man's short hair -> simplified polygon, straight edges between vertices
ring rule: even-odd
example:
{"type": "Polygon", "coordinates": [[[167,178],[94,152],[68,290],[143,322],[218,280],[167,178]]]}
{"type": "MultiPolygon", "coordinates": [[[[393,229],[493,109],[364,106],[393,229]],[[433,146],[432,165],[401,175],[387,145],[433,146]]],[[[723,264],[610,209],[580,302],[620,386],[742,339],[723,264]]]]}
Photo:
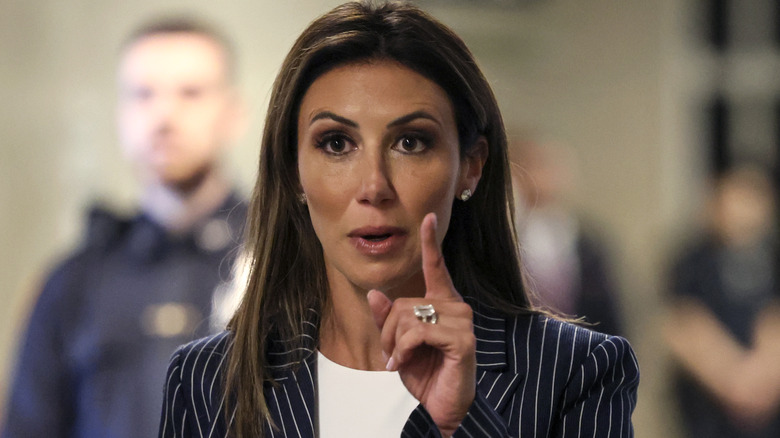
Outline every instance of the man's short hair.
{"type": "Polygon", "coordinates": [[[231,81],[235,80],[236,66],[236,56],[233,44],[224,33],[219,30],[213,25],[203,20],[189,16],[168,16],[152,20],[144,23],[135,29],[123,42],[121,46],[122,53],[137,42],[147,37],[163,34],[171,34],[180,33],[198,35],[211,40],[217,44],[221,49],[224,55],[228,79],[231,81]]]}

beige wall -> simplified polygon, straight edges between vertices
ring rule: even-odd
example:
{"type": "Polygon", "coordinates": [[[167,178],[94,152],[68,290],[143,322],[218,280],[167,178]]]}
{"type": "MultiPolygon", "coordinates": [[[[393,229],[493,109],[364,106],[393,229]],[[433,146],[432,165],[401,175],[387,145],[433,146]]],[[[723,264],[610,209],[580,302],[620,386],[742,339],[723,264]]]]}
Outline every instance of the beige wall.
{"type": "MultiPolygon", "coordinates": [[[[562,0],[540,0],[529,6],[507,10],[490,7],[453,6],[443,2],[430,4],[429,9],[461,34],[478,57],[501,103],[508,126],[518,129],[534,128],[565,141],[577,149],[581,162],[581,181],[576,201],[609,237],[630,323],[629,336],[638,353],[643,376],[635,422],[638,437],[673,436],[675,430],[664,391],[665,359],[657,334],[663,269],[671,235],[688,222],[700,191],[701,166],[694,128],[697,64],[691,61],[685,41],[690,11],[683,0],[664,0],[631,2],[562,0]]],[[[115,51],[122,37],[140,20],[161,11],[196,10],[226,28],[237,43],[241,60],[240,76],[253,120],[248,134],[232,155],[237,182],[248,189],[254,170],[257,140],[270,85],[286,50],[308,21],[337,2],[309,0],[277,1],[170,1],[162,9],[157,1],[52,1],[4,2],[0,16],[0,141],[0,283],[5,285],[0,291],[0,363],[0,387],[7,379],[18,328],[41,275],[78,240],[85,203],[96,197],[111,198],[118,206],[130,206],[135,193],[131,175],[119,156],[113,117],[115,51]]]]}

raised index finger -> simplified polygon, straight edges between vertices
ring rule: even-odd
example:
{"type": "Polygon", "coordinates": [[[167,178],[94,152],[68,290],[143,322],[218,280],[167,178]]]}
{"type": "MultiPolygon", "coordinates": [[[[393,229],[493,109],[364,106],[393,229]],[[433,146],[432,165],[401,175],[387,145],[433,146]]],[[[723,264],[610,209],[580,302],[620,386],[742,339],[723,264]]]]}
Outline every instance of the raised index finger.
{"type": "Polygon", "coordinates": [[[421,225],[422,264],[426,288],[425,298],[461,298],[455,289],[448,271],[445,264],[443,255],[436,237],[437,217],[435,213],[428,213],[424,218],[421,225]]]}

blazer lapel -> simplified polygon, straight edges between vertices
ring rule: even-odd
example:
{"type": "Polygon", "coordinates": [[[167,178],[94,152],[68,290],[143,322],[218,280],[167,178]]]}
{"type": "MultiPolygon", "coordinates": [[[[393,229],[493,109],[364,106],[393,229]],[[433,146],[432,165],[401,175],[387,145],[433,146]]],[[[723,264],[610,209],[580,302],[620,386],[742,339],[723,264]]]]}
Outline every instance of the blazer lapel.
{"type": "Polygon", "coordinates": [[[296,345],[286,341],[278,341],[273,343],[268,354],[272,380],[265,382],[264,389],[273,424],[266,424],[266,435],[270,437],[287,437],[312,438],[316,436],[317,415],[316,400],[316,352],[317,313],[310,309],[310,321],[304,321],[303,334],[303,359],[295,361],[290,345],[296,345]]]}
{"type": "Polygon", "coordinates": [[[506,408],[525,377],[517,373],[516,369],[510,369],[507,351],[506,318],[490,316],[487,312],[471,303],[474,310],[474,331],[477,342],[477,389],[486,399],[498,414],[502,414],[506,408]]]}
{"type": "Polygon", "coordinates": [[[267,430],[268,436],[298,437],[303,438],[315,437],[316,411],[316,385],[315,381],[316,367],[316,354],[311,354],[295,369],[291,367],[286,369],[284,373],[266,386],[266,396],[276,429],[271,431],[267,430]]]}

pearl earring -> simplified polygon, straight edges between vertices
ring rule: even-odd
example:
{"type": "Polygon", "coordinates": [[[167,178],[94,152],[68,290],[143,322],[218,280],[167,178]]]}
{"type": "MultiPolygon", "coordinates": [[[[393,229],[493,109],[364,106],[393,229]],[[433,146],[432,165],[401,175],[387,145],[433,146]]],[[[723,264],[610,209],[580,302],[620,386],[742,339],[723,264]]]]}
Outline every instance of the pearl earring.
{"type": "Polygon", "coordinates": [[[298,198],[299,202],[303,205],[307,205],[307,197],[305,193],[300,193],[298,196],[298,198]]]}
{"type": "Polygon", "coordinates": [[[460,195],[460,199],[465,202],[465,201],[469,200],[472,195],[472,191],[469,189],[464,189],[460,195]]]}

